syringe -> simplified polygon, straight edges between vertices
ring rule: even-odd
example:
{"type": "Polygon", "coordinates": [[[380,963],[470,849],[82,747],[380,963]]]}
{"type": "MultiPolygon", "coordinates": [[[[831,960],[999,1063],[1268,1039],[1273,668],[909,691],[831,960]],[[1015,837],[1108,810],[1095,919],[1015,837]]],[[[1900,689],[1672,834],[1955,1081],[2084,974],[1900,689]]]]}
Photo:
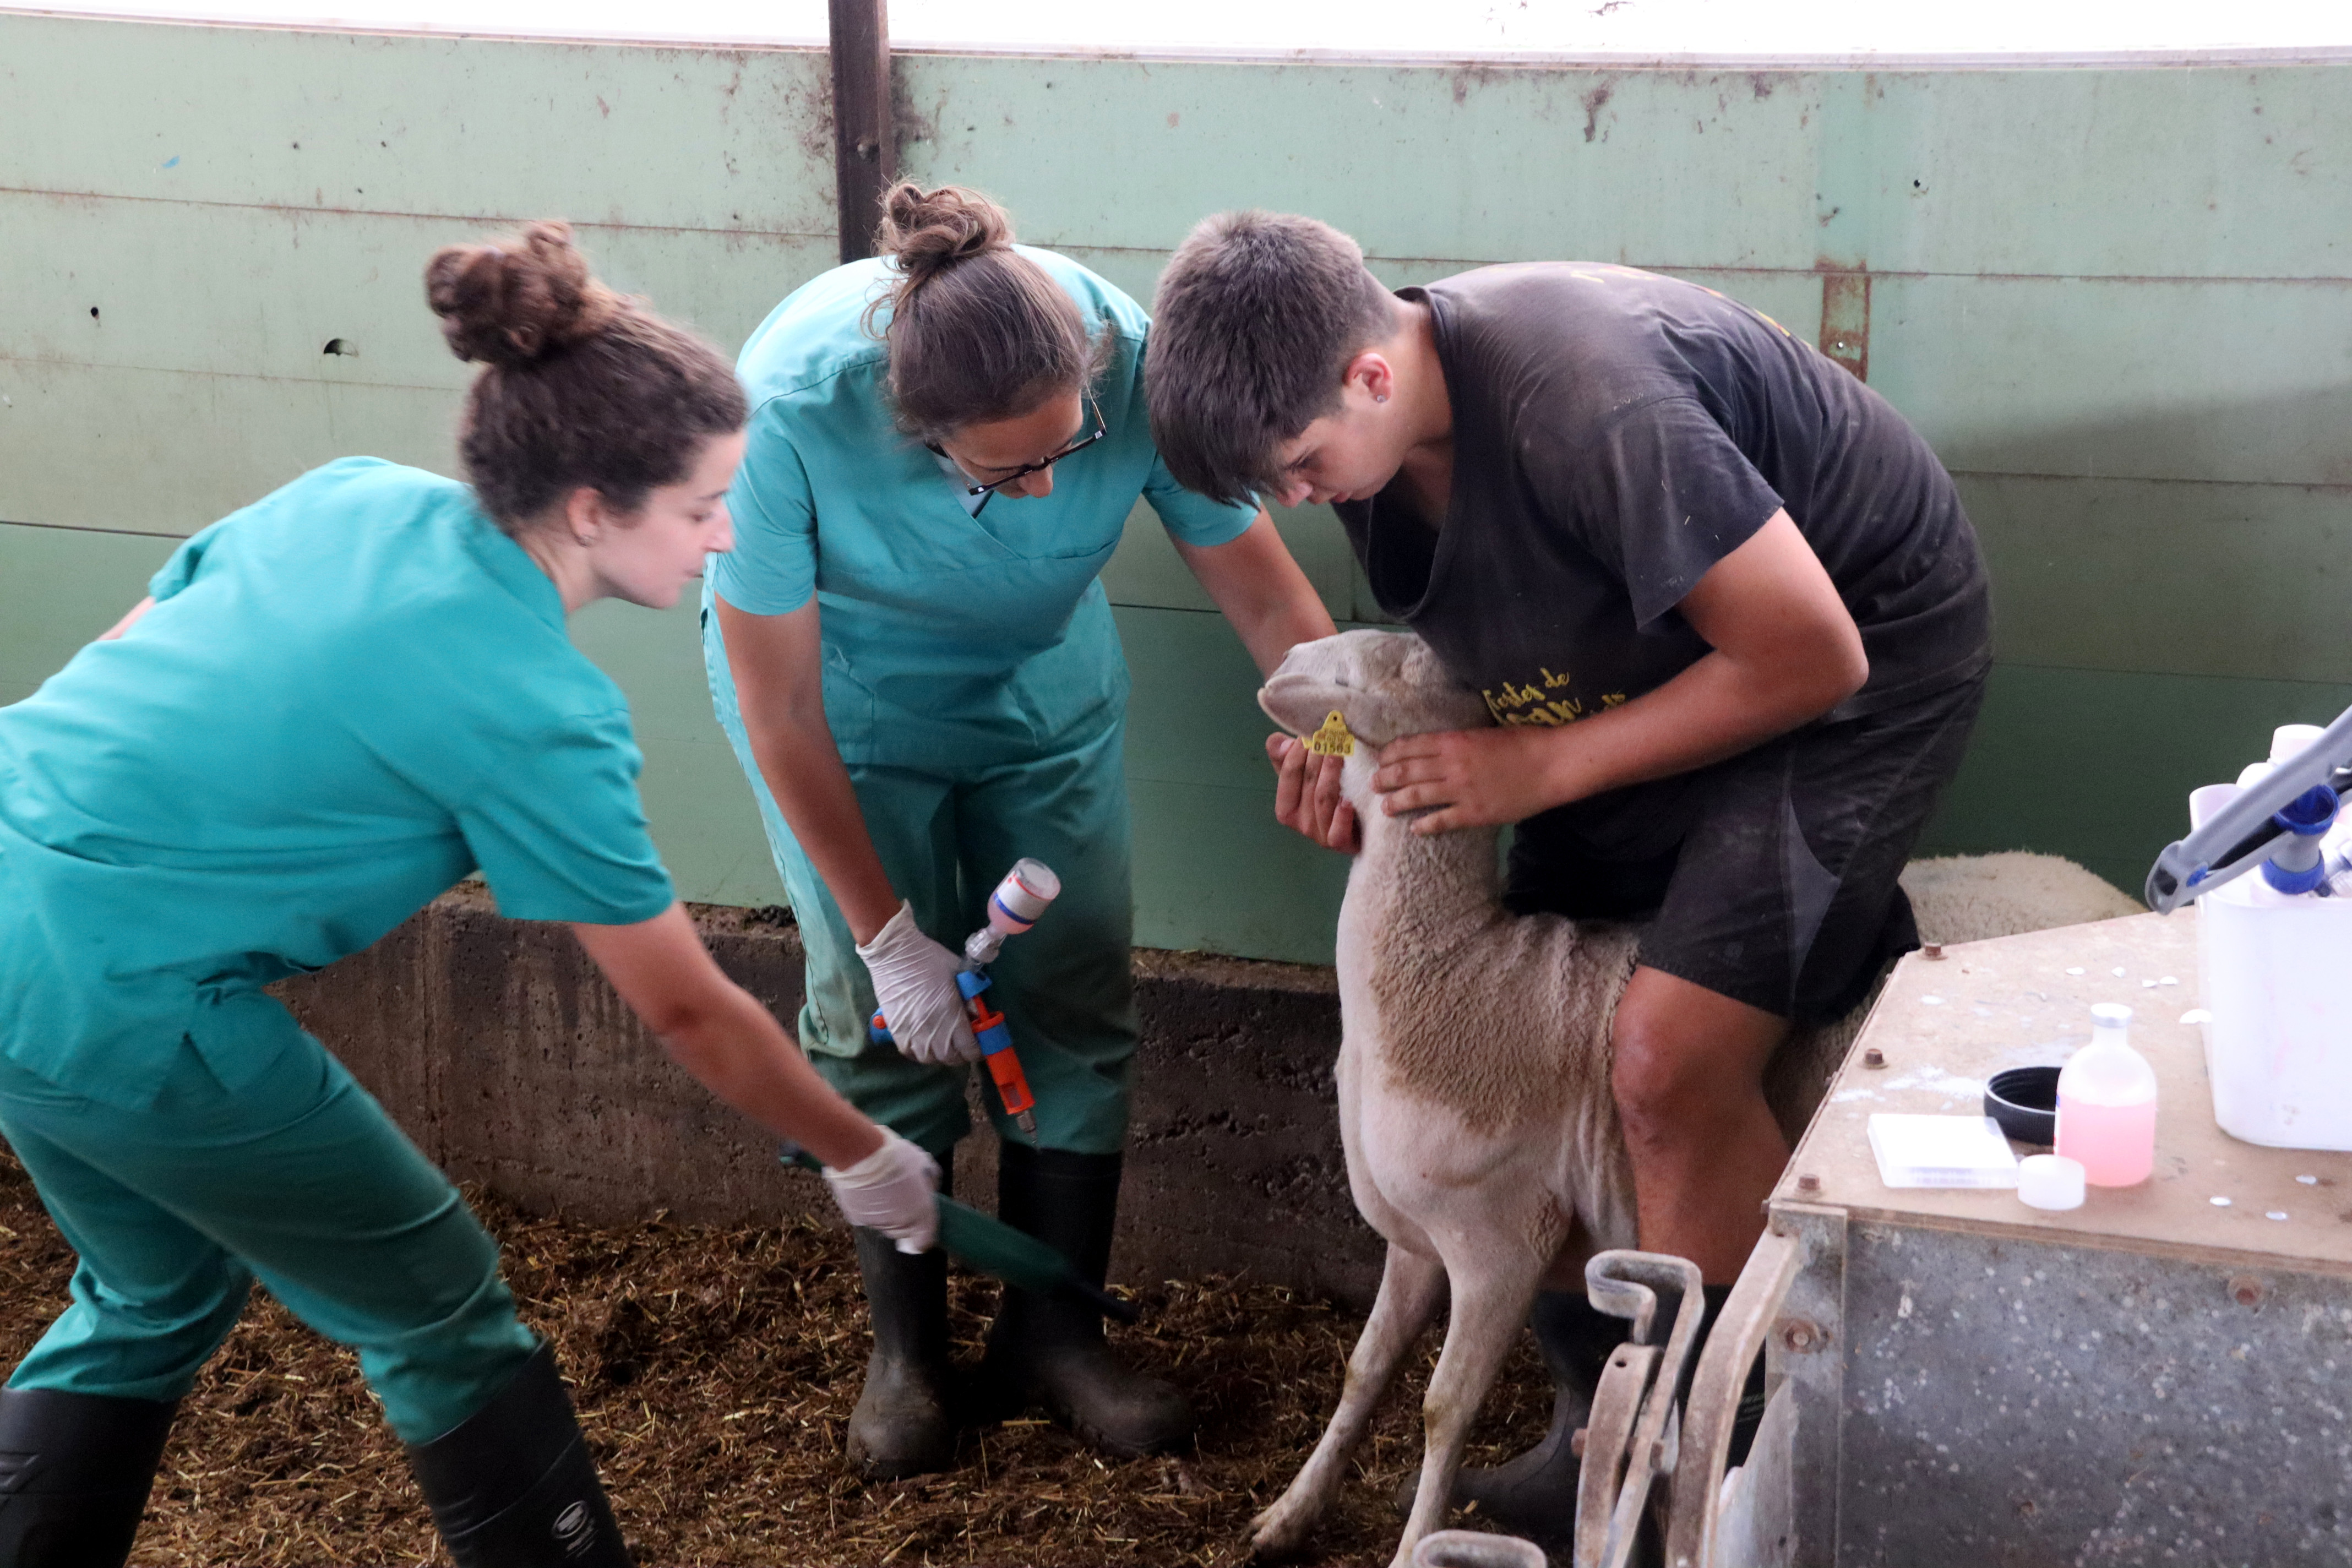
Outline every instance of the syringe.
{"type": "MultiPolygon", "coordinates": [[[[971,933],[962,948],[966,966],[956,977],[976,1039],[1006,1112],[1033,1143],[1037,1136],[1032,1095],[1003,1016],[990,1006],[983,994],[992,984],[984,968],[998,955],[1006,939],[1028,931],[1060,892],[1059,878],[1040,861],[1025,858],[1018,861],[994,889],[988,900],[985,923],[971,933]]],[[[871,1020],[869,1037],[878,1044],[891,1041],[884,1016],[877,1012],[871,1020]]]]}

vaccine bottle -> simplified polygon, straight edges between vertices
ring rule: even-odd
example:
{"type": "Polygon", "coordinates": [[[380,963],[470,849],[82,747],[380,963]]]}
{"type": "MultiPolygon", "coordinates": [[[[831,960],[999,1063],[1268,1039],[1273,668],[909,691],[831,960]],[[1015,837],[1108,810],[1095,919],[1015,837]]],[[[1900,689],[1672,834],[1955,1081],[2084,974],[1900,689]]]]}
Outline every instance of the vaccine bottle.
{"type": "Polygon", "coordinates": [[[2158,1089],[2154,1069],[2127,1042],[2131,1008],[2115,1003],[2094,1005],[2092,1042],[2075,1052],[2063,1068],[2059,1081],[2055,1152],[2082,1164],[2088,1185],[2124,1188],[2148,1179],[2153,1167],[2158,1089]]]}
{"type": "Polygon", "coordinates": [[[993,961],[1007,938],[1027,931],[1059,894],[1062,887],[1055,873],[1035,858],[1024,858],[1017,861],[992,891],[986,906],[986,923],[969,937],[963,952],[968,967],[979,968],[993,961]]]}

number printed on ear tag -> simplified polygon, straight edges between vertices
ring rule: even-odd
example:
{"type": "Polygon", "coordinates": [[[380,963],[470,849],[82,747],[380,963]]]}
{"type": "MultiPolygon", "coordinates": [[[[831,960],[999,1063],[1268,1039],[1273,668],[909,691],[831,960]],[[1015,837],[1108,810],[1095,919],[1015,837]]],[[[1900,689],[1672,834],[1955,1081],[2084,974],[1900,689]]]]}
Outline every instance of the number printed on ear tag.
{"type": "Polygon", "coordinates": [[[1355,740],[1339,710],[1335,710],[1330,711],[1321,727],[1305,740],[1305,745],[1311,754],[1349,757],[1355,749],[1355,740]]]}

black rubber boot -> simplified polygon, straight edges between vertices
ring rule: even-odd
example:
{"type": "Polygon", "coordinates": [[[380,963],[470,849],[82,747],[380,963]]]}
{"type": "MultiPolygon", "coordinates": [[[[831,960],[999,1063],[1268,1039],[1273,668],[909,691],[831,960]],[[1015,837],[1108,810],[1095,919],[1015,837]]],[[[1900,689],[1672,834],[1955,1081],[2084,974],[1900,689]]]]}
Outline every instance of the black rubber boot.
{"type": "MultiPolygon", "coordinates": [[[[1554,1406],[1546,1436],[1532,1448],[1496,1467],[1463,1467],[1456,1475],[1451,1503],[1457,1508],[1476,1504],[1478,1517],[1503,1530],[1550,1546],[1563,1545],[1572,1539],[1580,1469],[1570,1446],[1574,1432],[1587,1423],[1591,1402],[1609,1356],[1626,1338],[1631,1323],[1595,1310],[1582,1291],[1539,1291],[1529,1315],[1529,1325],[1554,1385],[1554,1406]]],[[[1407,1477],[1395,1497],[1400,1512],[1409,1512],[1420,1478],[1417,1470],[1407,1477]]]]}
{"type": "MultiPolygon", "coordinates": [[[[1042,1296],[1007,1287],[1003,1306],[991,1330],[982,1380],[992,1407],[1009,1410],[1033,1397],[1085,1441],[1112,1457],[1129,1458],[1189,1447],[1195,1429],[1190,1404],[1179,1389],[1126,1368],[1105,1343],[1102,1320],[1091,1307],[1061,1295],[1042,1296]]],[[[1062,1251],[1091,1284],[1101,1285],[1107,1275],[1122,1165],[1121,1157],[1036,1149],[1007,1142],[1000,1152],[1000,1218],[1062,1251]]]]}
{"type": "Polygon", "coordinates": [[[867,1479],[894,1480],[946,1469],[953,1463],[956,1434],[951,1410],[946,1255],[937,1247],[918,1255],[905,1255],[879,1230],[856,1229],[856,1256],[869,1307],[874,1342],[860,1395],[848,1425],[847,1453],[852,1468],[867,1479]]]}
{"type": "Polygon", "coordinates": [[[631,1562],[558,1373],[551,1349],[543,1344],[488,1403],[452,1431],[406,1451],[445,1544],[458,1568],[628,1568],[631,1562]]]}
{"type": "Polygon", "coordinates": [[[0,1388],[0,1568],[120,1568],[131,1552],[177,1404],[33,1389],[0,1388]]]}

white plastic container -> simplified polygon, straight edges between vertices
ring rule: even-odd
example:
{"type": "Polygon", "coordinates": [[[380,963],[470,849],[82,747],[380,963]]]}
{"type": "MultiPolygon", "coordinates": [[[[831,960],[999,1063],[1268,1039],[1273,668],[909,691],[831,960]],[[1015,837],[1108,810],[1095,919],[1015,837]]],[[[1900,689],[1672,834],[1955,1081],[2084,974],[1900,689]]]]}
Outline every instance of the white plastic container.
{"type": "MultiPolygon", "coordinates": [[[[2216,1120],[2225,1132],[2252,1144],[2295,1149],[2352,1151],[2352,988],[2343,984],[2352,962],[2352,898],[2284,897],[2268,887],[2257,869],[2198,900],[2200,986],[2204,1009],[2211,1016],[2202,1027],[2216,1120]]],[[[2204,819],[2237,793],[2233,785],[2209,785],[2190,796],[2192,826],[2204,819]]]]}

